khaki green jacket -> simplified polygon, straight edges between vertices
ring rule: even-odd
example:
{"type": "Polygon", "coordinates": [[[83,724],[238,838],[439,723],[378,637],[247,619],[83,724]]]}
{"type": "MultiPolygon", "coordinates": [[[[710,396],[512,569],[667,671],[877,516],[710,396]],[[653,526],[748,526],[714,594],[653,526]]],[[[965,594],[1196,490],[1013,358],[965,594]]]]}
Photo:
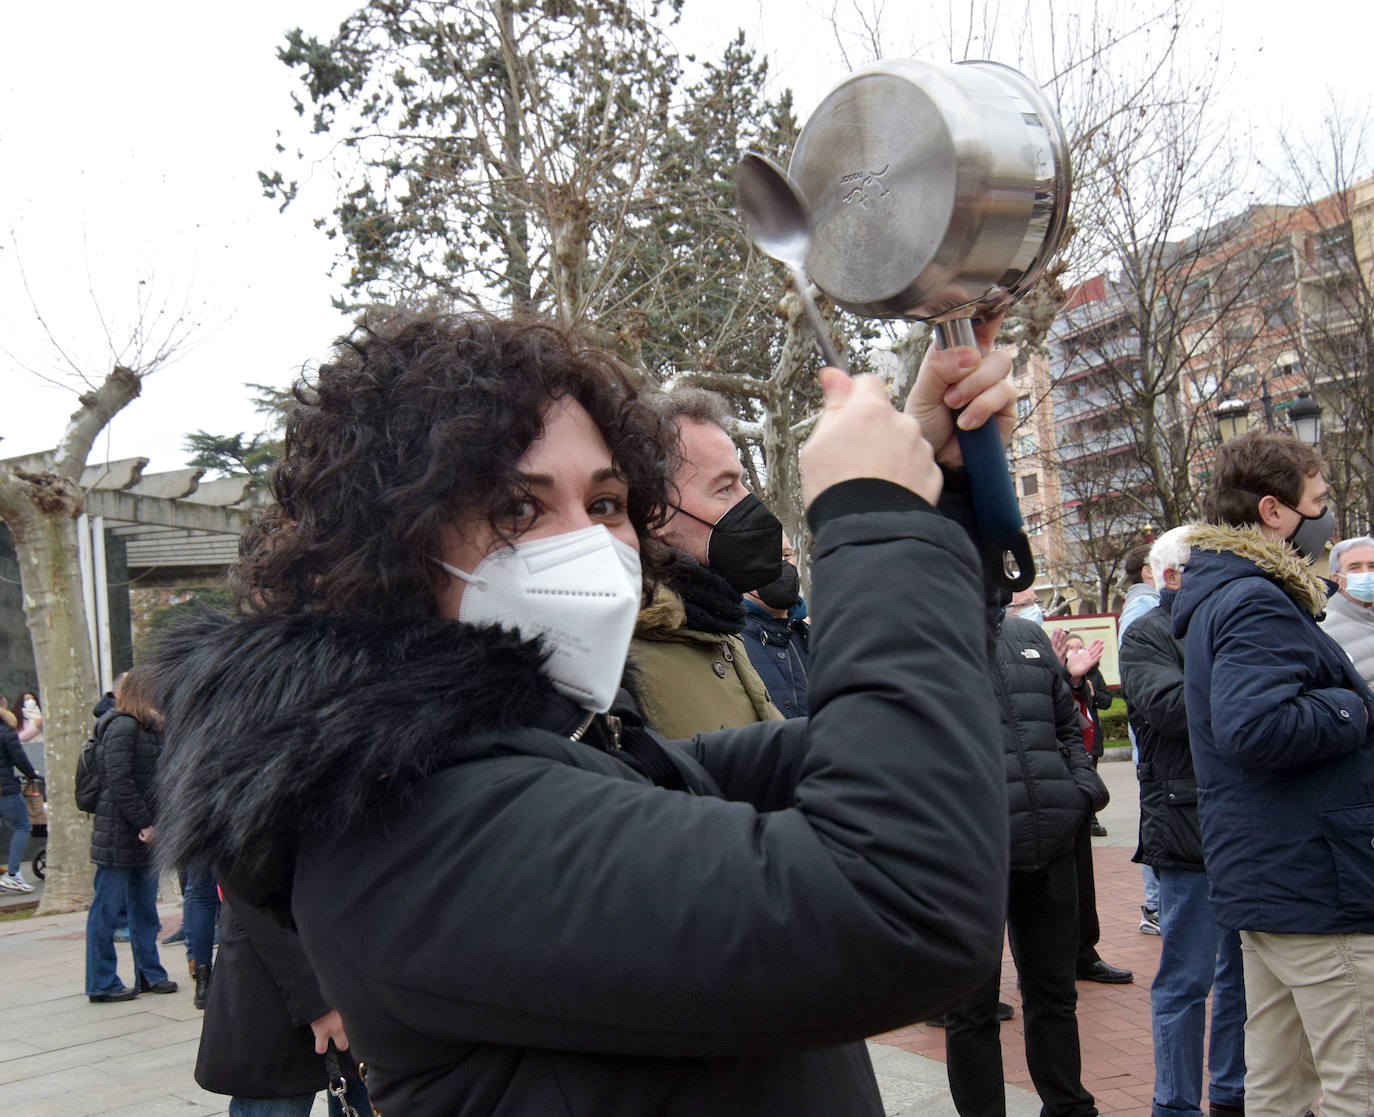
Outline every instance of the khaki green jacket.
{"type": "Polygon", "coordinates": [[[719,635],[685,628],[685,611],[677,594],[660,584],[651,603],[640,613],[628,660],[637,673],[637,686],[642,710],[650,725],[669,738],[690,738],[696,734],[784,718],[770,700],[764,683],[750,663],[745,646],[737,635],[719,635]]]}

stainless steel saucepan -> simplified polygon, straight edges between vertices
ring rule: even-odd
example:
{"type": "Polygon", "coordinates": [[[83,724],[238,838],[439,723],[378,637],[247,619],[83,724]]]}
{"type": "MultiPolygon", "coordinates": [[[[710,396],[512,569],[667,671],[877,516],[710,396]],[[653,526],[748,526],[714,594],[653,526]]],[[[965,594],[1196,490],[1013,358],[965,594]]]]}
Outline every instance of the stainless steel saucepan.
{"type": "MultiPolygon", "coordinates": [[[[1009,67],[982,60],[945,65],[899,58],[878,62],[851,73],[824,98],[801,132],[788,170],[810,206],[813,239],[805,265],[814,283],[837,304],[861,316],[933,322],[937,345],[974,344],[971,322],[1003,311],[1033,284],[1058,249],[1066,223],[1071,183],[1066,137],[1053,106],[1034,82],[1009,67]]],[[[972,432],[959,431],[962,455],[970,477],[979,526],[1004,584],[1015,590],[1033,584],[1034,566],[995,422],[972,432]]]]}

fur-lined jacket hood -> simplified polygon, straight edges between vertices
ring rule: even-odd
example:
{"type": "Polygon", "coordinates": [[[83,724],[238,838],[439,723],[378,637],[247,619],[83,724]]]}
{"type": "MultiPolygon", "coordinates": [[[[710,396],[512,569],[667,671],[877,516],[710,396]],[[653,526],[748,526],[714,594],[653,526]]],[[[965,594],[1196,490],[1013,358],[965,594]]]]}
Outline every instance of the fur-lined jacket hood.
{"type": "Polygon", "coordinates": [[[1174,634],[1180,637],[1185,635],[1194,610],[1205,598],[1223,586],[1244,578],[1261,577],[1273,583],[1305,613],[1320,619],[1331,589],[1302,556],[1286,542],[1267,538],[1255,527],[1236,527],[1225,525],[1198,524],[1190,527],[1187,538],[1190,554],[1177,598],[1171,612],[1174,634]]]}
{"type": "Polygon", "coordinates": [[[480,628],[439,620],[411,623],[338,615],[311,614],[249,619],[207,615],[177,629],[159,644],[154,663],[166,724],[159,788],[158,857],[165,864],[181,864],[197,856],[256,875],[280,873],[299,834],[358,818],[379,795],[402,794],[420,779],[489,748],[490,735],[531,723],[542,710],[559,719],[572,711],[541,672],[544,655],[539,646],[498,628],[480,628]]]}

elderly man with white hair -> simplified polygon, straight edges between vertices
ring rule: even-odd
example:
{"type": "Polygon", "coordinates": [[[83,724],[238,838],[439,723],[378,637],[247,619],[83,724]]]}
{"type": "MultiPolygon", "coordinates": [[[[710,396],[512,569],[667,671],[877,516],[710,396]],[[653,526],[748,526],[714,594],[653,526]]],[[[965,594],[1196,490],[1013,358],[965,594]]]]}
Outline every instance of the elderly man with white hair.
{"type": "Polygon", "coordinates": [[[1341,540],[1330,552],[1330,571],[1339,591],[1329,598],[1321,626],[1345,651],[1366,683],[1374,688],[1374,537],[1358,536],[1341,540]]]}
{"type": "Polygon", "coordinates": [[[1160,604],[1136,620],[1124,636],[1119,657],[1123,692],[1138,747],[1141,809],[1138,847],[1133,860],[1154,867],[1160,882],[1160,964],[1150,990],[1155,1075],[1151,1117],[1201,1113],[1206,999],[1212,995],[1212,1027],[1208,1057],[1210,1114],[1214,1117],[1244,1113],[1244,1028],[1246,1013],[1239,933],[1219,926],[1210,900],[1197,815],[1197,783],[1193,768],[1185,703],[1183,642],[1172,635],[1171,609],[1188,562],[1188,526],[1165,531],[1153,545],[1148,560],[1160,592],[1160,604]]]}

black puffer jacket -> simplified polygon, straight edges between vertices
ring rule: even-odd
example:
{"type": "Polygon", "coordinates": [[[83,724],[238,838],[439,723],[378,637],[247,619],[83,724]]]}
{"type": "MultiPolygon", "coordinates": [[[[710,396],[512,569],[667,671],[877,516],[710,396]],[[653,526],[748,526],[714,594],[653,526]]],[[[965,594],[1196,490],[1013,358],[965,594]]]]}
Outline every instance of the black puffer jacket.
{"type": "Polygon", "coordinates": [[[997,660],[1015,716],[1011,726],[1004,712],[1005,767],[1010,815],[1010,855],[1012,869],[1036,870],[1073,847],[1077,828],[1088,812],[1104,808],[1109,795],[1086,753],[1067,674],[1061,666],[1048,637],[1038,624],[1011,615],[1003,618],[997,646],[997,660]]]}
{"type": "Polygon", "coordinates": [[[31,779],[36,777],[36,773],[19,739],[17,730],[4,719],[0,719],[0,794],[5,796],[19,794],[22,789],[16,770],[31,779]]]}
{"type": "Polygon", "coordinates": [[[386,1115],[863,1116],[883,1113],[863,1038],[941,1011],[992,970],[1001,948],[1006,876],[1006,803],[976,559],[962,528],[924,508],[840,514],[817,525],[814,572],[817,608],[811,719],[766,722],[658,747],[685,792],[652,783],[637,751],[654,737],[625,709],[619,748],[601,718],[574,740],[581,716],[559,700],[539,670],[540,650],[499,631],[451,623],[318,615],[200,623],[165,645],[154,668],[166,687],[168,749],[158,842],[175,858],[201,852],[265,895],[295,879],[291,907],[326,1001],[339,1009],[379,1110],[386,1115]],[[356,712],[385,702],[407,711],[384,727],[356,712]],[[939,592],[908,593],[914,579],[939,592]]]}
{"type": "Polygon", "coordinates": [[[98,865],[121,867],[143,865],[149,861],[149,846],[137,838],[140,829],[155,824],[154,789],[162,738],[156,730],[146,728],[130,715],[114,709],[101,717],[96,730],[102,742],[103,782],[95,813],[91,844],[91,860],[98,865]]]}
{"type": "Polygon", "coordinates": [[[1133,860],[1159,868],[1205,871],[1197,807],[1197,787],[1189,742],[1185,690],[1183,642],[1173,636],[1169,610],[1161,604],[1132,623],[1122,643],[1119,658],[1124,696],[1139,755],[1137,773],[1140,785],[1140,823],[1138,848],[1133,860]]]}

